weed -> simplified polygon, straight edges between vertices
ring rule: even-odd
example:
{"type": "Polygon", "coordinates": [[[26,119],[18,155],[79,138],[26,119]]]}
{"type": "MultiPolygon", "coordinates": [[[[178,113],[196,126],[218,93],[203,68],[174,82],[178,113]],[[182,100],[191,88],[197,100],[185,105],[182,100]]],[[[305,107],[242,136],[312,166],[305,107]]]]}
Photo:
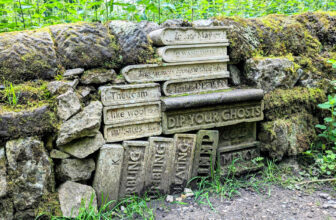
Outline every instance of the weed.
{"type": "Polygon", "coordinates": [[[4,95],[7,100],[9,105],[14,106],[16,106],[18,102],[18,98],[17,98],[15,90],[12,83],[7,81],[5,81],[4,84],[5,86],[4,95]]]}

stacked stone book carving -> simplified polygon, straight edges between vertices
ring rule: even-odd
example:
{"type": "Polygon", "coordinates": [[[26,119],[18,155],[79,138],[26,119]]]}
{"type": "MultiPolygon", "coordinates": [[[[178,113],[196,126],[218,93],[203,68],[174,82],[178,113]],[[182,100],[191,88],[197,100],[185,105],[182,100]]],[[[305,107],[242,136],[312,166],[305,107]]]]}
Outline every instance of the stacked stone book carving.
{"type": "Polygon", "coordinates": [[[98,195],[98,202],[102,203],[102,195],[108,195],[108,200],[117,200],[129,195],[147,193],[152,196],[162,194],[182,192],[190,179],[196,176],[208,176],[215,168],[216,163],[224,176],[227,172],[229,167],[235,160],[239,158],[241,168],[256,168],[248,164],[255,158],[259,156],[259,145],[256,139],[256,122],[263,120],[263,91],[256,89],[229,89],[228,82],[230,75],[227,69],[229,58],[227,54],[228,41],[226,37],[227,28],[222,27],[191,28],[166,28],[154,31],[149,35],[153,42],[158,48],[158,54],[162,57],[163,63],[159,64],[146,64],[127,66],[121,71],[129,85],[108,86],[100,87],[101,100],[104,106],[104,137],[107,143],[101,150],[98,160],[94,186],[98,195]]]}

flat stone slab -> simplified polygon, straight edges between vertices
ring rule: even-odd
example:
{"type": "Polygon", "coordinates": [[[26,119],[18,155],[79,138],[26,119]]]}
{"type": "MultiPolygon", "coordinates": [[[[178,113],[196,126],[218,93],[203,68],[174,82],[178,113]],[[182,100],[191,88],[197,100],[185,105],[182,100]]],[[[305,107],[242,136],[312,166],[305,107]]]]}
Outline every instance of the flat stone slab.
{"type": "Polygon", "coordinates": [[[164,62],[172,63],[175,62],[185,62],[213,60],[228,59],[227,51],[228,43],[223,43],[219,44],[209,44],[187,45],[173,46],[169,46],[158,48],[158,53],[162,58],[164,62]]]}
{"type": "Polygon", "coordinates": [[[153,42],[154,45],[162,46],[163,45],[173,45],[194,44],[218,43],[223,43],[228,42],[226,31],[229,27],[192,27],[194,28],[188,27],[180,27],[178,28],[165,28],[154,31],[149,34],[149,36],[153,42]]]}
{"type": "Polygon", "coordinates": [[[212,91],[228,89],[228,83],[229,73],[225,74],[213,76],[194,78],[185,79],[179,80],[174,80],[168,81],[163,84],[163,91],[166,96],[190,94],[195,94],[203,92],[208,92],[212,91]]]}
{"type": "Polygon", "coordinates": [[[242,174],[249,171],[253,171],[259,169],[261,165],[254,162],[253,164],[252,160],[258,157],[260,157],[260,153],[259,142],[255,141],[254,142],[246,143],[235,145],[218,147],[217,152],[217,164],[220,166],[222,175],[226,175],[229,171],[231,165],[235,166],[237,174],[242,174]]]}
{"type": "Polygon", "coordinates": [[[175,150],[174,167],[172,175],[172,179],[170,189],[170,194],[177,194],[182,192],[191,178],[195,147],[196,143],[196,134],[175,134],[174,136],[175,146],[175,150]]]}
{"type": "MultiPolygon", "coordinates": [[[[111,201],[117,202],[119,197],[119,186],[121,177],[121,173],[123,161],[124,148],[120,145],[104,145],[100,150],[97,162],[95,175],[93,183],[93,187],[97,193],[98,205],[99,207],[111,201]]],[[[111,209],[114,203],[114,202],[111,205],[111,209]]]]}
{"type": "Polygon", "coordinates": [[[149,137],[149,152],[148,161],[145,180],[145,188],[149,196],[155,197],[161,194],[168,194],[169,190],[173,168],[173,164],[175,157],[175,149],[174,138],[153,137],[149,137]]]}
{"type": "Polygon", "coordinates": [[[148,162],[148,158],[149,142],[145,141],[124,141],[123,146],[125,150],[124,157],[123,166],[120,185],[119,194],[120,199],[128,195],[138,195],[142,194],[144,188],[146,167],[148,162]]]}
{"type": "Polygon", "coordinates": [[[129,83],[158,82],[163,81],[180,79],[191,78],[203,77],[217,75],[221,75],[224,77],[229,77],[229,73],[227,70],[227,63],[229,60],[227,57],[226,59],[211,61],[192,62],[184,63],[174,63],[152,64],[146,64],[134,65],[128,66],[122,69],[121,72],[125,78],[129,83]]]}
{"type": "Polygon", "coordinates": [[[110,143],[122,141],[124,140],[128,140],[151,136],[160,135],[162,132],[161,122],[155,121],[149,121],[147,122],[137,122],[132,124],[126,125],[105,125],[104,130],[104,136],[106,141],[110,143]]]}
{"type": "Polygon", "coordinates": [[[164,134],[171,134],[179,132],[185,132],[195,130],[212,128],[225,126],[237,124],[244,122],[254,122],[263,120],[264,115],[263,112],[264,106],[263,101],[251,101],[253,102],[234,103],[236,104],[227,103],[220,105],[208,107],[190,108],[169,111],[163,112],[163,116],[162,125],[164,134]]]}
{"type": "Polygon", "coordinates": [[[195,176],[203,177],[210,176],[213,171],[214,173],[214,167],[216,159],[216,153],[218,145],[218,140],[219,134],[217,130],[201,130],[197,132],[196,146],[194,159],[193,166],[192,177],[197,177],[195,176]]]}
{"type": "Polygon", "coordinates": [[[243,102],[252,101],[258,101],[262,100],[264,95],[263,90],[257,89],[239,89],[225,92],[212,93],[199,95],[192,95],[188,96],[176,97],[162,98],[162,110],[165,111],[169,110],[178,109],[192,108],[213,105],[231,103],[243,102]]]}
{"type": "Polygon", "coordinates": [[[100,88],[101,96],[101,100],[104,106],[113,106],[118,105],[131,104],[144,102],[159,101],[161,94],[160,89],[160,85],[155,83],[151,83],[147,84],[125,85],[104,86],[100,88]]]}
{"type": "Polygon", "coordinates": [[[219,147],[224,146],[235,145],[243,143],[249,143],[255,141],[256,141],[256,122],[252,122],[250,123],[244,123],[228,126],[223,127],[219,129],[219,147]]]}
{"type": "Polygon", "coordinates": [[[151,120],[160,121],[161,119],[161,102],[159,101],[157,102],[139,103],[135,104],[116,106],[104,107],[104,122],[106,125],[121,124],[128,124],[136,122],[151,120]]]}

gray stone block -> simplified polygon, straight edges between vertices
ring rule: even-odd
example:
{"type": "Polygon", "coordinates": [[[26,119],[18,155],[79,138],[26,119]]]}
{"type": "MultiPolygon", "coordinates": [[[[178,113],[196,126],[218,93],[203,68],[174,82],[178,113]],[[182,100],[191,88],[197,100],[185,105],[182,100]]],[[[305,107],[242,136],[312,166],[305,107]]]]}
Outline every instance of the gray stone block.
{"type": "Polygon", "coordinates": [[[160,89],[160,85],[155,83],[150,83],[148,84],[125,85],[105,86],[99,88],[101,95],[101,100],[104,106],[110,106],[127,104],[131,104],[144,102],[157,101],[160,99],[161,93],[160,89]]]}
{"type": "Polygon", "coordinates": [[[127,66],[121,70],[121,72],[127,81],[131,83],[156,82],[171,80],[177,80],[189,78],[206,77],[217,75],[221,75],[224,77],[229,77],[229,74],[227,70],[227,63],[229,60],[227,57],[226,59],[195,62],[181,63],[174,63],[152,64],[144,64],[127,66]]]}
{"type": "Polygon", "coordinates": [[[162,110],[165,111],[175,109],[183,109],[187,108],[207,106],[211,105],[242,102],[253,101],[259,101],[263,99],[264,94],[263,90],[259,89],[236,89],[238,90],[229,91],[225,92],[213,93],[198,95],[194,95],[178,97],[162,98],[162,110]]]}
{"type": "Polygon", "coordinates": [[[169,28],[165,28],[154,31],[149,34],[149,36],[153,42],[153,44],[160,46],[165,45],[180,45],[191,44],[193,45],[198,44],[227,43],[228,41],[226,34],[226,30],[229,28],[223,27],[181,27],[175,28],[171,27],[169,28]]]}
{"type": "Polygon", "coordinates": [[[124,148],[120,145],[104,145],[100,150],[97,162],[97,165],[93,183],[93,187],[97,193],[98,201],[98,205],[99,207],[111,201],[113,201],[109,207],[112,208],[118,200],[122,166],[123,162],[124,148]]]}
{"type": "Polygon", "coordinates": [[[192,176],[192,169],[194,158],[195,149],[196,143],[196,134],[175,134],[174,136],[175,146],[175,150],[174,167],[172,175],[172,179],[170,189],[170,194],[175,194],[183,192],[184,189],[192,176]]]}
{"type": "Polygon", "coordinates": [[[163,91],[166,96],[179,95],[194,94],[198,94],[204,92],[210,92],[212,91],[228,89],[228,84],[229,72],[227,72],[227,74],[203,77],[185,79],[168,81],[163,84],[163,91]]]}
{"type": "Polygon", "coordinates": [[[163,116],[162,125],[164,134],[172,134],[178,132],[185,132],[195,130],[212,128],[225,126],[237,124],[245,122],[254,122],[263,120],[264,115],[263,113],[264,105],[262,101],[249,101],[251,102],[235,103],[229,103],[215,106],[205,107],[180,109],[163,112],[163,116]]]}
{"type": "Polygon", "coordinates": [[[83,160],[77,159],[63,159],[60,164],[56,166],[56,176],[58,180],[63,181],[68,181],[66,180],[75,181],[84,181],[90,179],[92,173],[95,169],[95,163],[93,159],[81,159],[83,160]]]}
{"type": "Polygon", "coordinates": [[[105,125],[104,130],[104,134],[105,140],[109,143],[117,142],[125,140],[128,140],[151,136],[160,135],[162,132],[161,122],[155,121],[147,121],[143,122],[138,122],[126,125],[105,125]]]}
{"type": "Polygon", "coordinates": [[[75,92],[71,89],[70,90],[63,94],[57,97],[58,102],[57,109],[58,116],[63,120],[67,120],[72,116],[77,113],[81,110],[81,105],[80,101],[75,92]]]}
{"type": "Polygon", "coordinates": [[[170,185],[173,172],[173,164],[175,157],[175,148],[174,139],[170,138],[154,137],[149,137],[149,152],[148,161],[145,180],[145,188],[149,195],[153,197],[162,194],[168,194],[170,185]]]}
{"type": "Polygon", "coordinates": [[[256,141],[256,133],[257,135],[256,126],[256,122],[252,122],[250,123],[242,123],[234,125],[222,127],[223,128],[219,128],[219,147],[224,146],[241,144],[242,143],[247,143],[251,142],[256,141]]]}
{"type": "Polygon", "coordinates": [[[106,107],[104,107],[103,116],[104,114],[104,124],[108,125],[119,124],[128,124],[138,122],[143,122],[148,120],[153,121],[153,120],[157,121],[161,121],[161,102],[159,101],[157,102],[138,103],[136,104],[122,105],[106,107]]]}
{"type": "Polygon", "coordinates": [[[205,61],[209,60],[213,60],[228,59],[227,51],[228,43],[222,43],[220,44],[203,44],[187,45],[171,46],[167,46],[158,48],[158,53],[162,58],[164,62],[172,63],[179,62],[205,61]]]}
{"type": "Polygon", "coordinates": [[[193,166],[192,177],[197,177],[195,176],[203,177],[210,176],[214,171],[214,167],[216,159],[216,153],[218,145],[218,131],[216,130],[201,130],[197,132],[196,146],[193,166]]]}
{"type": "Polygon", "coordinates": [[[77,158],[82,159],[86,158],[87,157],[101,148],[105,143],[103,136],[99,131],[96,136],[92,137],[87,137],[76,140],[64,145],[59,146],[58,148],[63,151],[77,158]]]}
{"type": "Polygon", "coordinates": [[[120,199],[128,195],[139,195],[143,192],[145,180],[146,167],[148,166],[148,158],[149,142],[145,141],[124,141],[123,144],[124,150],[124,155],[123,166],[119,190],[119,197],[120,199]]]}
{"type": "Polygon", "coordinates": [[[84,206],[88,209],[90,202],[92,207],[97,208],[97,200],[95,191],[92,187],[85,185],[69,181],[67,181],[59,187],[58,191],[60,204],[63,216],[69,218],[74,218],[78,216],[80,207],[81,207],[83,201],[84,206]]]}

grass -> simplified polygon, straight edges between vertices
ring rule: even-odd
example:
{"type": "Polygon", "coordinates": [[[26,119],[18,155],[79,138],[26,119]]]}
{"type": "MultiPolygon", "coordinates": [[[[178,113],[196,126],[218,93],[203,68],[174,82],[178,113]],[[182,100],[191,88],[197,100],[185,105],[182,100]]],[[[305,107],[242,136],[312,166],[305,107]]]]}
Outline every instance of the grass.
{"type": "MultiPolygon", "coordinates": [[[[236,175],[236,166],[237,160],[234,160],[227,170],[229,170],[225,176],[222,175],[219,169],[212,171],[210,177],[196,177],[190,180],[188,184],[196,186],[196,189],[193,191],[195,196],[193,201],[201,205],[209,206],[213,211],[217,211],[211,201],[211,197],[219,197],[221,201],[233,198],[240,195],[240,190],[245,189],[253,191],[261,194],[272,195],[272,185],[276,185],[290,189],[302,189],[306,186],[298,187],[297,184],[307,178],[314,178],[306,172],[302,171],[298,174],[289,166],[280,166],[271,160],[262,161],[265,165],[264,169],[256,173],[250,174],[240,177],[236,175]]],[[[115,218],[126,219],[146,219],[150,220],[155,219],[154,209],[151,207],[150,203],[151,199],[146,194],[143,196],[130,196],[117,203],[113,209],[109,210],[108,206],[115,201],[108,202],[97,211],[91,204],[87,209],[82,205],[79,215],[74,219],[81,220],[102,220],[115,218]]],[[[174,202],[175,204],[182,205],[187,205],[187,202],[174,202]]],[[[53,217],[54,220],[63,220],[63,217],[53,217]]],[[[163,203],[164,197],[160,196],[159,199],[163,203]]]]}

